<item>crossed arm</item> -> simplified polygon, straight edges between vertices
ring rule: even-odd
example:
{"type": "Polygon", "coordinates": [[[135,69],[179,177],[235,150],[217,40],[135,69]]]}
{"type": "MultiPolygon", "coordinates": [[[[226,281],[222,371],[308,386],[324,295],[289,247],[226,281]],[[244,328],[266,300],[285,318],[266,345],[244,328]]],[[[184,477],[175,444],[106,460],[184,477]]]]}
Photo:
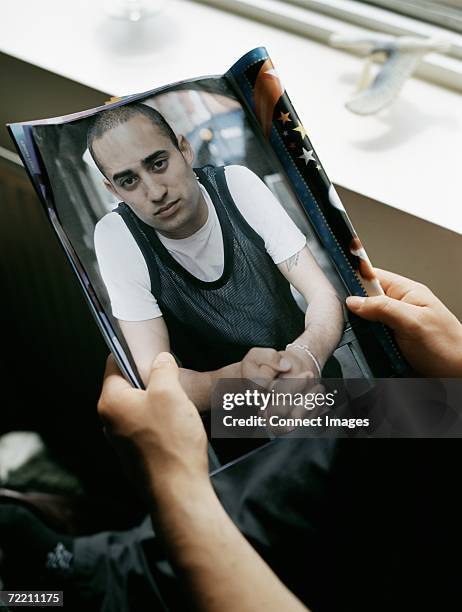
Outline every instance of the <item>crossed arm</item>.
{"type": "MultiPolygon", "coordinates": [[[[150,320],[135,322],[119,321],[120,327],[135,361],[140,375],[145,385],[148,381],[152,363],[155,358],[160,352],[170,352],[170,344],[168,330],[163,317],[158,317],[150,320]]],[[[209,409],[209,398],[214,381],[223,378],[237,378],[241,376],[240,364],[236,363],[214,371],[200,372],[180,367],[179,375],[180,381],[188,396],[201,412],[209,409]]]]}
{"type": "MultiPolygon", "coordinates": [[[[317,360],[321,369],[338,344],[342,333],[344,320],[342,305],[333,287],[317,263],[308,247],[306,247],[284,262],[278,265],[279,269],[293,287],[299,291],[308,305],[305,316],[305,330],[299,337],[294,339],[292,343],[307,346],[317,360]]],[[[317,369],[312,360],[305,352],[289,349],[281,352],[282,356],[291,362],[291,370],[285,375],[289,377],[300,374],[304,372],[311,372],[316,379],[319,375],[317,369]]]]}
{"type": "MultiPolygon", "coordinates": [[[[341,335],[343,323],[342,307],[332,286],[316,262],[306,245],[301,251],[277,266],[285,278],[301,293],[308,305],[305,318],[305,330],[299,337],[293,339],[293,343],[307,345],[322,367],[336,346],[341,335]]],[[[233,363],[218,370],[206,372],[198,372],[184,368],[180,368],[180,380],[189,397],[201,411],[209,408],[210,393],[214,382],[221,378],[253,377],[256,367],[267,364],[265,376],[274,378],[284,372],[286,376],[299,375],[303,372],[312,372],[314,376],[318,376],[316,366],[308,354],[302,351],[290,349],[279,352],[261,349],[258,354],[254,353],[244,362],[233,363]],[[284,359],[280,368],[281,359],[284,359]]],[[[120,327],[134,358],[144,383],[147,383],[153,360],[161,352],[170,352],[169,334],[163,316],[151,320],[134,322],[119,321],[120,327]]]]}

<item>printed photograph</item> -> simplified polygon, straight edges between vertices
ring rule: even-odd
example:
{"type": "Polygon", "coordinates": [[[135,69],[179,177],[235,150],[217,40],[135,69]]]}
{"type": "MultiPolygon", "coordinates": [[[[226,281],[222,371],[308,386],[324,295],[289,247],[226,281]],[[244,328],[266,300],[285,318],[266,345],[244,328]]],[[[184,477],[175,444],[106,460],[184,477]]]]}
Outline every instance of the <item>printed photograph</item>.
{"type": "Polygon", "coordinates": [[[245,111],[222,78],[211,78],[182,84],[136,102],[108,106],[92,116],[68,123],[34,126],[33,132],[48,174],[58,218],[142,384],[147,381],[153,359],[162,351],[173,352],[181,368],[182,385],[201,411],[209,411],[213,384],[221,378],[371,378],[371,355],[363,350],[368,334],[347,318],[342,305],[347,291],[271,151],[248,122],[245,111]]]}

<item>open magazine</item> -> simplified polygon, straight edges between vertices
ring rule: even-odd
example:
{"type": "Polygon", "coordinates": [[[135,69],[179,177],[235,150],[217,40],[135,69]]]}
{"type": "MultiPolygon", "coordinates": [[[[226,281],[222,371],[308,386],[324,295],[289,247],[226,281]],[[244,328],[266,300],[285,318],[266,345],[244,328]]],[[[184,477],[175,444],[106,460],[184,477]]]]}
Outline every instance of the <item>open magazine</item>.
{"type": "Polygon", "coordinates": [[[369,380],[403,375],[407,367],[388,330],[382,325],[363,321],[346,312],[343,303],[347,294],[372,295],[382,292],[368,258],[355,231],[265,48],[256,48],[245,55],[223,76],[197,78],[112,101],[104,106],[62,117],[14,124],[8,126],[26,168],[84,292],[96,320],[122,371],[134,385],[143,388],[153,359],[160,350],[171,350],[184,370],[184,384],[204,414],[210,406],[211,388],[214,378],[237,378],[241,370],[237,366],[255,346],[283,351],[291,344],[312,364],[313,377],[369,380]],[[304,328],[311,330],[307,342],[304,328]]]}

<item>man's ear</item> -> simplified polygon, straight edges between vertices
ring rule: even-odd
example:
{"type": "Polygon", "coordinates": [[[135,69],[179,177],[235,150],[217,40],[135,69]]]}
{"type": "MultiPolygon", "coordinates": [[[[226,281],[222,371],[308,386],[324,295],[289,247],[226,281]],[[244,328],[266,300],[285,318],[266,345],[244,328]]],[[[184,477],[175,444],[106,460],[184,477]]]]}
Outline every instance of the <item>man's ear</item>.
{"type": "Polygon", "coordinates": [[[194,152],[189,142],[185,136],[180,134],[177,137],[179,149],[188,164],[192,166],[194,158],[194,152]]]}
{"type": "Polygon", "coordinates": [[[105,177],[103,180],[103,183],[107,190],[113,195],[118,198],[119,198],[119,196],[116,190],[110,181],[108,181],[105,177]]]}

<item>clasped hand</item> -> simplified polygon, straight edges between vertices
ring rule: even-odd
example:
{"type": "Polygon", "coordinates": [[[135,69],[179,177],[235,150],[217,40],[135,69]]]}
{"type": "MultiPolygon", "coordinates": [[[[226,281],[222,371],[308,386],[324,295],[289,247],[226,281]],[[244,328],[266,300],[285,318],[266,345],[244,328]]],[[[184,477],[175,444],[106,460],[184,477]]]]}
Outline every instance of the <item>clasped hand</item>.
{"type": "Polygon", "coordinates": [[[311,357],[305,352],[299,349],[291,348],[281,351],[269,348],[256,347],[250,350],[245,356],[241,362],[240,367],[240,372],[241,378],[252,380],[261,386],[268,388],[275,383],[276,379],[296,379],[308,383],[319,376],[316,365],[311,357]]]}
{"type": "MultiPolygon", "coordinates": [[[[272,416],[295,418],[306,416],[306,411],[302,405],[291,402],[289,396],[293,398],[296,394],[317,393],[323,391],[323,387],[315,381],[319,376],[316,365],[307,352],[294,347],[281,351],[269,348],[254,348],[249,351],[241,362],[241,379],[250,380],[261,388],[270,391],[274,391],[273,397],[276,399],[268,406],[267,415],[268,419],[272,416]],[[278,401],[278,393],[283,400],[278,401]]],[[[293,428],[282,426],[270,428],[272,435],[281,435],[287,433],[293,428]]]]}

